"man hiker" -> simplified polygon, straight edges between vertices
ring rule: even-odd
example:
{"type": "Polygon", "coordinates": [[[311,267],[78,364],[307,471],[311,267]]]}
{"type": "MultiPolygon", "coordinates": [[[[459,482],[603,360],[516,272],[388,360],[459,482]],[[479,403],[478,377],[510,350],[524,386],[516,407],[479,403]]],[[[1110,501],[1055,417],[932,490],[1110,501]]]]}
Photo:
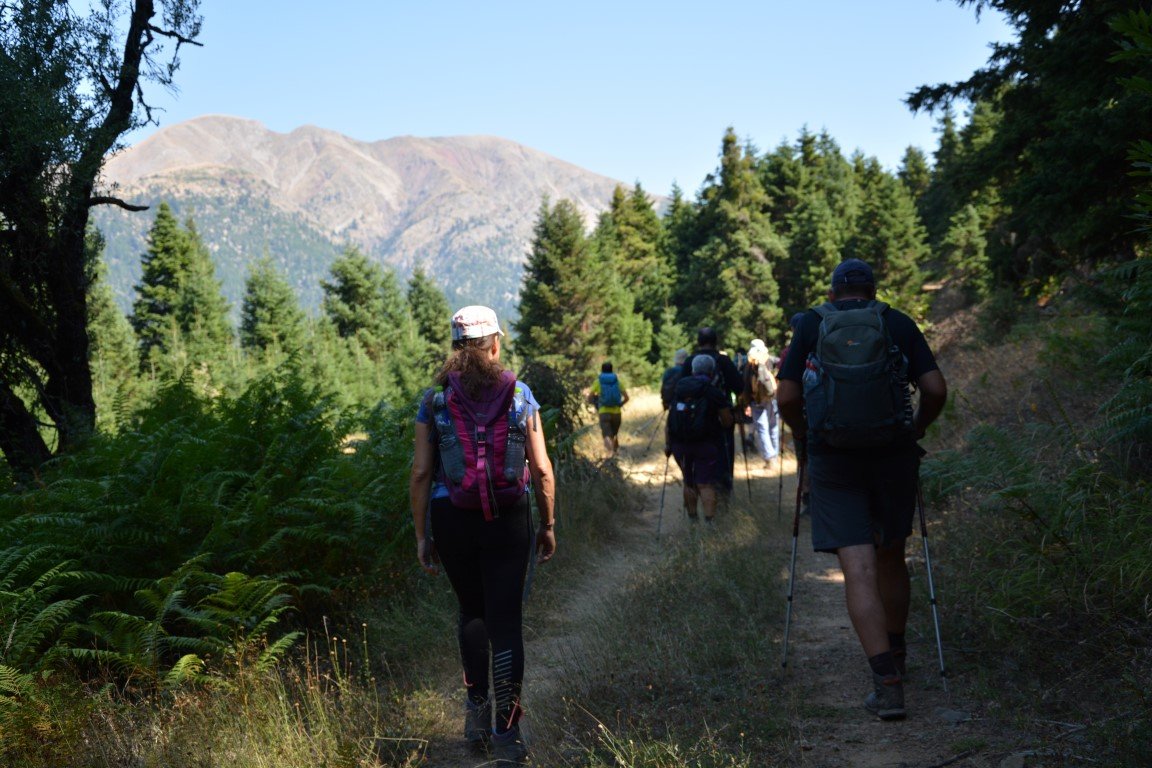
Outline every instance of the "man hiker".
{"type": "Polygon", "coordinates": [[[667,412],[673,400],[675,385],[683,375],[683,366],[688,354],[685,349],[678,349],[674,354],[674,363],[664,371],[661,381],[661,398],[663,409],[667,412]]]}
{"type": "Polygon", "coordinates": [[[612,362],[603,362],[601,372],[593,384],[590,392],[589,401],[597,406],[599,417],[599,422],[605,450],[609,457],[616,457],[619,448],[618,435],[622,420],[622,408],[629,398],[628,394],[621,385],[617,374],[613,372],[612,362]]]}
{"type": "Polygon", "coordinates": [[[883,720],[905,717],[903,682],[906,652],[905,629],[909,607],[910,584],[905,561],[905,539],[910,535],[917,496],[920,449],[916,442],[941,412],[948,397],[946,383],[919,328],[910,317],[875,300],[876,289],[872,268],[860,259],[848,259],[834,269],[827,303],[802,314],[779,376],[777,396],[782,415],[792,431],[810,480],[810,507],[813,550],[836,554],[843,574],[848,614],[872,670],[873,688],[863,705],[883,720]],[[855,377],[855,386],[833,386],[846,372],[855,377]],[[919,404],[913,414],[909,383],[919,391],[919,404]]]}
{"type": "MultiPolygon", "coordinates": [[[[728,402],[729,408],[743,389],[743,381],[741,373],[731,359],[718,351],[719,345],[717,332],[712,327],[703,327],[698,330],[696,350],[687,358],[682,369],[682,376],[692,376],[692,363],[695,357],[702,355],[712,358],[715,364],[715,369],[711,375],[713,384],[729,398],[728,402]]],[[[720,492],[726,496],[732,491],[735,460],[734,420],[723,429],[723,449],[725,454],[722,458],[722,476],[718,485],[720,492]]]]}
{"type": "Polygon", "coordinates": [[[716,362],[709,355],[696,355],[692,362],[691,375],[680,379],[676,384],[673,402],[669,411],[666,429],[665,455],[673,455],[682,472],[684,505],[690,521],[698,521],[698,500],[703,507],[706,523],[713,523],[717,510],[717,485],[723,476],[724,461],[722,439],[724,429],[730,429],[733,422],[730,396],[712,383],[716,362]]]}

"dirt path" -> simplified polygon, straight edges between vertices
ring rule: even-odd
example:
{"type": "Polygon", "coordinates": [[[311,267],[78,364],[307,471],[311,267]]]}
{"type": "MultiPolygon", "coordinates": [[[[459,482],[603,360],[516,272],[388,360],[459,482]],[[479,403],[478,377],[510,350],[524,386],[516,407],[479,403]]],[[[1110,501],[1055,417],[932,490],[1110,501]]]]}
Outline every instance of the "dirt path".
{"type": "MultiPolygon", "coordinates": [[[[789,765],[811,768],[941,768],[946,765],[977,768],[1035,765],[1012,753],[1015,736],[1001,721],[981,716],[981,708],[965,678],[950,678],[950,694],[943,691],[924,579],[922,542],[917,534],[908,544],[909,561],[913,569],[914,592],[910,633],[909,674],[906,689],[908,719],[897,723],[880,723],[860,706],[870,681],[867,666],[845,612],[842,583],[834,557],[811,552],[807,518],[801,518],[788,668],[765,670],[764,682],[778,686],[791,735],[786,749],[789,765]]],[[[535,617],[528,642],[525,702],[537,725],[560,716],[551,702],[559,697],[547,681],[568,679],[590,660],[585,647],[604,622],[596,620],[636,571],[662,555],[653,532],[659,523],[663,535],[675,536],[688,525],[680,513],[678,474],[671,471],[662,519],[659,514],[664,461],[659,438],[646,450],[659,404],[654,395],[634,400],[622,434],[621,469],[645,490],[646,502],[611,547],[605,547],[581,570],[582,576],[566,583],[563,616],[535,617]]],[[[438,768],[485,765],[484,758],[469,754],[459,745],[458,716],[449,703],[441,731],[432,741],[424,766],[438,768]]],[[[780,540],[781,572],[787,573],[796,478],[794,461],[789,455],[784,464],[783,493],[785,515],[763,515],[766,536],[780,540]]],[[[779,478],[754,465],[749,476],[757,498],[777,498],[779,478]]],[[[786,583],[765,585],[780,592],[780,624],[764,630],[782,637],[786,583]]],[[[737,462],[737,484],[745,483],[744,465],[737,462]]],[[[525,721],[525,734],[533,737],[532,717],[525,721]]],[[[942,626],[947,641],[947,615],[942,626]]]]}

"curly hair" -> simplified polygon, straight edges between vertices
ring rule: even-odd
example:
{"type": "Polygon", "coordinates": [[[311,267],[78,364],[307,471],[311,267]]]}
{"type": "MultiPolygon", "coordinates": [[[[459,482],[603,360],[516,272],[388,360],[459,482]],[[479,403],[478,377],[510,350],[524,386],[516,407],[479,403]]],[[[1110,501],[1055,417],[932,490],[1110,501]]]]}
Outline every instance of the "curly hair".
{"type": "Polygon", "coordinates": [[[452,342],[452,351],[435,377],[434,382],[442,387],[447,385],[449,373],[457,372],[467,394],[471,397],[476,397],[486,389],[498,384],[505,369],[498,359],[491,357],[490,351],[495,343],[496,334],[483,337],[457,340],[452,342]]]}

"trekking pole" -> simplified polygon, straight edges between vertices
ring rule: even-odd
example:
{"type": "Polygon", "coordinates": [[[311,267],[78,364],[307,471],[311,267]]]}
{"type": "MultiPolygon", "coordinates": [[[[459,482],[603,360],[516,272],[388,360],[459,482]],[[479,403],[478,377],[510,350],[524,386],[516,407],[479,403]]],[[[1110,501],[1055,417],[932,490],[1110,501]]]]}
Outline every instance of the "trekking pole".
{"type": "Polygon", "coordinates": [[[947,676],[942,645],[939,617],[930,558],[922,488],[918,480],[917,487],[917,503],[919,512],[921,533],[924,551],[929,597],[934,624],[940,671],[940,676],[944,692],[948,694],[947,676]]]}
{"type": "Polygon", "coordinates": [[[749,501],[751,504],[752,498],[750,475],[748,465],[748,459],[747,438],[745,433],[744,422],[739,422],[742,445],[742,450],[745,467],[745,471],[748,494],[749,501]]]}
{"type": "Polygon", "coordinates": [[[798,542],[798,536],[801,502],[801,497],[805,467],[805,463],[801,461],[798,468],[798,479],[795,511],[792,529],[792,542],[790,572],[787,596],[787,601],[782,660],[782,668],[786,668],[793,600],[796,561],[798,542]]]}
{"type": "Polygon", "coordinates": [[[664,419],[667,412],[668,411],[663,409],[657,420],[656,426],[651,433],[649,440],[645,449],[645,454],[649,451],[656,435],[659,431],[660,426],[664,419]]]}
{"type": "Polygon", "coordinates": [[[664,507],[666,488],[668,469],[669,469],[670,455],[666,456],[666,462],[663,477],[659,508],[657,532],[656,531],[657,538],[659,538],[661,530],[664,507]]]}
{"type": "Polygon", "coordinates": [[[783,455],[782,451],[779,451],[777,456],[778,466],[778,500],[777,504],[778,514],[778,521],[782,514],[783,473],[783,455]]]}

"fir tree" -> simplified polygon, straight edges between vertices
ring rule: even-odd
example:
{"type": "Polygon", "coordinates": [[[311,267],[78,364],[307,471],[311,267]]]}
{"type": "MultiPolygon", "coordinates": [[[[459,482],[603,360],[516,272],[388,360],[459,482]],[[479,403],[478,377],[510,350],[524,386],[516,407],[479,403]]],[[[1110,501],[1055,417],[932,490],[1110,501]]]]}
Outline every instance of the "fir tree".
{"type": "Polygon", "coordinates": [[[305,317],[295,292],[284,276],[275,267],[269,254],[265,254],[262,258],[251,266],[245,284],[245,293],[241,308],[240,341],[242,347],[248,350],[260,352],[271,350],[294,351],[301,343],[305,317]]]}
{"type": "Polygon", "coordinates": [[[356,338],[373,360],[379,362],[384,355],[388,321],[383,291],[383,270],[371,261],[354,246],[348,246],[330,267],[331,280],[321,281],[323,311],[333,324],[341,338],[356,338]]]}
{"type": "Polygon", "coordinates": [[[926,302],[922,293],[923,278],[920,266],[929,254],[925,233],[908,190],[899,180],[884,171],[875,157],[860,161],[860,181],[865,203],[857,224],[856,233],[845,248],[845,256],[863,259],[870,264],[876,273],[878,287],[884,299],[915,316],[922,316],[926,308],[926,302]]]}
{"type": "Polygon", "coordinates": [[[128,410],[137,385],[136,374],[139,362],[135,336],[130,323],[115,301],[112,290],[106,279],[107,267],[103,260],[104,239],[97,230],[90,228],[87,237],[89,277],[87,309],[88,313],[89,359],[93,377],[93,393],[97,407],[97,426],[106,429],[114,429],[118,423],[120,412],[128,410]]]}
{"type": "Polygon", "coordinates": [[[683,291],[682,317],[694,326],[711,325],[719,332],[722,342],[738,346],[757,336],[761,337],[780,326],[782,317],[774,268],[786,255],[785,243],[773,230],[767,211],[769,200],[755,171],[754,152],[739,143],[731,127],[723,137],[720,169],[716,175],[710,175],[702,192],[698,223],[706,242],[691,255],[683,291]]]}
{"type": "Polygon", "coordinates": [[[222,286],[215,273],[215,265],[190,216],[185,222],[185,272],[175,313],[178,328],[185,338],[190,361],[202,365],[215,365],[228,357],[233,340],[233,330],[229,320],[230,306],[221,291],[222,286]]]}
{"type": "Polygon", "coordinates": [[[449,346],[449,317],[452,310],[443,291],[433,283],[422,268],[418,267],[413,273],[407,284],[407,303],[418,333],[428,353],[442,356],[447,353],[449,346]]]}
{"type": "Polygon", "coordinates": [[[134,302],[131,322],[139,343],[141,365],[169,348],[177,326],[175,314],[181,301],[183,284],[187,269],[187,244],[185,235],[167,203],[161,202],[147,238],[148,243],[146,252],[142,257],[142,274],[140,283],[136,287],[137,298],[134,302]]]}
{"type": "Polygon", "coordinates": [[[909,146],[905,151],[897,175],[913,197],[917,203],[927,190],[931,180],[931,170],[924,152],[917,147],[909,146]]]}
{"type": "Polygon", "coordinates": [[[528,262],[525,267],[519,308],[520,316],[514,325],[516,332],[515,351],[524,358],[547,363],[563,373],[584,375],[607,352],[602,322],[605,298],[605,277],[584,231],[584,223],[574,203],[563,199],[553,206],[545,198],[538,213],[528,262]]]}

